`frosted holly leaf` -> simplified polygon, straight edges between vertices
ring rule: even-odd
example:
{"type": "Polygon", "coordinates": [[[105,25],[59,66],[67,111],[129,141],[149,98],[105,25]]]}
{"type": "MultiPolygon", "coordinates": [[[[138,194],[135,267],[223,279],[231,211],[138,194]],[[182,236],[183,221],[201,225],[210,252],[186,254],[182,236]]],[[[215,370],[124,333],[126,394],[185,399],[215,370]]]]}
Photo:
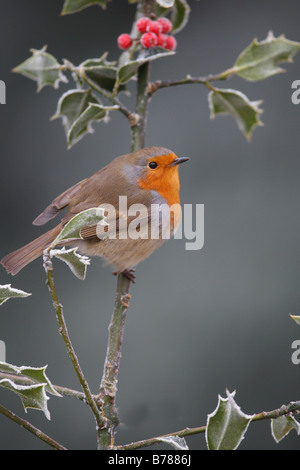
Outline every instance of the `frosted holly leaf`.
{"type": "Polygon", "coordinates": [[[292,57],[300,50],[300,43],[292,41],[286,39],[284,35],[275,38],[272,32],[269,33],[266,39],[260,42],[255,39],[253,41],[239,56],[234,65],[232,71],[236,74],[245,79],[251,81],[261,80],[271,76],[286,71],[277,64],[284,62],[292,62],[292,57]]]}
{"type": "Polygon", "coordinates": [[[58,244],[63,244],[63,243],[71,240],[82,239],[80,232],[83,227],[91,226],[99,224],[106,225],[104,221],[104,210],[100,207],[95,208],[91,208],[81,212],[73,217],[63,228],[52,244],[51,249],[55,247],[58,244]]]}
{"type": "Polygon", "coordinates": [[[47,402],[48,398],[45,392],[45,384],[33,385],[22,385],[14,383],[11,379],[2,379],[0,382],[0,386],[8,389],[16,393],[20,398],[22,402],[25,412],[27,412],[27,409],[30,408],[37,409],[43,411],[47,419],[50,420],[50,414],[47,406],[47,402]]]}
{"type": "Polygon", "coordinates": [[[13,69],[13,72],[19,73],[37,82],[38,91],[40,91],[44,86],[49,85],[53,86],[54,88],[58,88],[60,82],[68,82],[66,76],[62,73],[61,66],[55,58],[50,54],[46,52],[47,46],[44,46],[41,50],[30,49],[32,56],[13,69]]]}
{"type": "Polygon", "coordinates": [[[217,408],[214,412],[208,415],[206,430],[206,439],[208,450],[235,450],[239,445],[254,415],[248,415],[242,412],[240,408],[234,400],[235,392],[231,393],[227,389],[226,393],[228,398],[223,398],[219,395],[217,408]]]}
{"type": "Polygon", "coordinates": [[[161,437],[157,438],[157,442],[167,443],[177,450],[189,450],[189,447],[188,447],[186,442],[185,439],[178,436],[168,436],[164,437],[161,437]]]}
{"type": "Polygon", "coordinates": [[[228,114],[235,118],[238,126],[248,140],[250,140],[254,129],[258,126],[262,126],[262,122],[260,121],[259,116],[263,111],[259,108],[261,101],[251,101],[242,93],[240,91],[228,89],[220,89],[214,88],[214,90],[209,92],[208,98],[211,115],[209,116],[213,118],[221,114],[228,114]]]}
{"type": "Polygon", "coordinates": [[[109,0],[65,0],[65,2],[63,6],[63,9],[61,13],[62,15],[74,13],[93,5],[98,5],[102,7],[103,9],[106,8],[107,2],[109,0]]]}
{"type": "Polygon", "coordinates": [[[53,257],[53,256],[66,263],[75,276],[81,280],[84,280],[86,276],[87,267],[90,263],[90,259],[77,253],[77,248],[72,248],[67,250],[63,247],[62,249],[52,250],[50,252],[50,256],[53,257]]]}
{"type": "Polygon", "coordinates": [[[174,6],[175,0],[156,0],[156,3],[159,3],[157,4],[164,8],[169,8],[174,6]]]}
{"type": "Polygon", "coordinates": [[[0,285],[0,305],[1,305],[5,302],[11,298],[23,297],[27,297],[33,294],[27,293],[21,290],[14,288],[11,287],[11,283],[6,285],[0,285]]]}
{"type": "Polygon", "coordinates": [[[39,368],[24,366],[19,367],[8,363],[0,362],[0,371],[6,373],[6,378],[0,380],[0,386],[11,390],[19,396],[26,412],[28,408],[38,409],[44,412],[46,418],[50,420],[50,414],[47,406],[47,402],[49,399],[46,392],[50,393],[57,396],[61,396],[53,387],[45,372],[47,366],[39,368]],[[32,383],[27,385],[18,383],[18,377],[23,378],[29,378],[32,383]]]}
{"type": "Polygon", "coordinates": [[[190,8],[186,1],[187,0],[175,0],[175,2],[173,10],[171,14],[171,18],[170,18],[173,26],[172,29],[172,34],[174,34],[180,32],[186,25],[188,21],[190,13],[190,8]]]}
{"type": "Polygon", "coordinates": [[[57,396],[61,396],[53,387],[49,379],[46,374],[46,370],[47,366],[42,367],[38,368],[34,367],[24,366],[19,367],[5,362],[0,362],[0,371],[11,374],[19,375],[20,377],[24,377],[29,378],[37,384],[46,384],[46,390],[50,393],[57,396]]]}
{"type": "Polygon", "coordinates": [[[92,123],[94,121],[99,121],[107,117],[109,111],[118,109],[118,106],[103,106],[99,100],[94,97],[90,90],[83,90],[73,89],[75,90],[70,90],[62,95],[58,102],[57,109],[55,114],[51,119],[62,118],[62,120],[69,148],[81,139],[85,134],[93,132],[92,123]]]}
{"type": "Polygon", "coordinates": [[[296,419],[294,417],[290,416],[283,415],[283,416],[271,420],[271,432],[273,437],[277,444],[278,443],[283,439],[283,438],[287,436],[289,432],[294,428],[298,435],[300,435],[300,425],[296,419]]]}
{"type": "MultiPolygon", "coordinates": [[[[110,62],[106,60],[107,54],[106,52],[102,57],[95,59],[89,59],[80,64],[78,68],[88,81],[88,83],[95,86],[108,91],[112,92],[115,86],[117,78],[117,69],[116,62],[110,62]]],[[[124,85],[119,88],[118,92],[126,91],[126,87],[124,85]]]]}
{"type": "Polygon", "coordinates": [[[74,123],[83,112],[87,108],[90,103],[100,103],[92,94],[90,90],[80,90],[74,89],[68,91],[62,95],[58,102],[56,113],[52,116],[52,120],[59,118],[62,118],[62,120],[66,135],[67,135],[70,129],[74,123]]]}
{"type": "Polygon", "coordinates": [[[68,148],[70,148],[82,138],[85,134],[94,132],[94,130],[91,123],[100,121],[107,122],[109,112],[120,108],[117,106],[105,106],[95,103],[89,103],[87,107],[74,122],[68,132],[67,135],[68,148]]]}
{"type": "Polygon", "coordinates": [[[299,325],[300,325],[300,316],[292,315],[290,313],[290,317],[299,325]]]}
{"type": "Polygon", "coordinates": [[[167,51],[166,49],[159,47],[155,47],[151,49],[146,49],[141,52],[135,60],[130,60],[127,62],[122,61],[122,63],[118,69],[117,75],[117,79],[115,88],[115,92],[119,87],[119,86],[126,83],[133,78],[136,74],[140,66],[147,62],[155,60],[159,58],[173,55],[176,53],[173,51],[167,51]]]}

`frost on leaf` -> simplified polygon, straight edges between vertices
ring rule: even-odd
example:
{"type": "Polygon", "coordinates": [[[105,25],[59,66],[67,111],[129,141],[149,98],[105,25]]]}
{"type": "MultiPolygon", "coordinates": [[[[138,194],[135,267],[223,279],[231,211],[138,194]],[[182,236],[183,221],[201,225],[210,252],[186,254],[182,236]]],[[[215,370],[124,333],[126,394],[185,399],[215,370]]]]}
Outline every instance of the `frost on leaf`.
{"type": "Polygon", "coordinates": [[[248,415],[242,412],[240,408],[234,400],[235,392],[231,393],[226,390],[227,398],[222,398],[219,394],[218,405],[215,411],[208,415],[206,430],[206,439],[208,450],[235,450],[239,445],[254,415],[248,415]]]}
{"type": "Polygon", "coordinates": [[[151,49],[146,49],[140,52],[136,59],[127,61],[123,60],[121,62],[117,72],[117,79],[115,87],[115,91],[118,90],[120,85],[123,85],[133,78],[136,74],[140,66],[147,62],[148,62],[164,57],[174,55],[175,53],[174,51],[170,51],[160,47],[156,47],[151,49]]]}
{"type": "Polygon", "coordinates": [[[174,448],[177,450],[188,450],[189,448],[186,443],[185,439],[178,436],[165,436],[167,437],[163,437],[157,438],[157,441],[160,442],[169,444],[174,448]]]}
{"type": "Polygon", "coordinates": [[[292,315],[290,313],[290,317],[299,325],[300,325],[300,316],[292,315]]]}
{"type": "Polygon", "coordinates": [[[86,276],[87,267],[90,263],[90,259],[77,253],[77,248],[72,248],[67,250],[63,247],[62,249],[52,250],[50,252],[50,256],[55,257],[66,263],[75,276],[81,280],[84,280],[86,276]]]}
{"type": "Polygon", "coordinates": [[[169,8],[174,6],[175,0],[156,0],[157,4],[164,8],[169,8]]]}
{"type": "Polygon", "coordinates": [[[300,435],[300,425],[296,419],[294,417],[290,416],[283,415],[283,416],[271,420],[271,432],[273,437],[276,442],[277,443],[278,443],[293,429],[295,429],[298,435],[300,435]]]}
{"type": "Polygon", "coordinates": [[[16,393],[20,398],[26,412],[28,408],[37,409],[43,411],[48,420],[51,417],[47,406],[47,402],[49,399],[46,392],[50,393],[57,396],[61,396],[53,387],[45,372],[47,366],[37,368],[24,366],[18,367],[14,365],[2,362],[0,362],[0,371],[5,373],[6,377],[0,380],[0,386],[8,389],[16,393]],[[18,379],[30,379],[28,384],[20,384],[18,379]]]}
{"type": "Polygon", "coordinates": [[[44,86],[49,85],[53,86],[54,88],[58,88],[60,81],[64,82],[68,81],[65,75],[62,73],[60,64],[57,61],[52,55],[46,52],[47,47],[45,46],[39,50],[31,49],[32,55],[29,59],[26,60],[18,66],[13,69],[14,72],[19,73],[37,82],[38,91],[40,91],[44,86]]]}
{"type": "Polygon", "coordinates": [[[104,210],[100,207],[95,208],[91,208],[81,212],[73,217],[63,228],[60,233],[54,241],[51,246],[54,248],[58,243],[61,244],[65,241],[66,242],[71,240],[82,239],[80,232],[83,227],[92,226],[98,224],[106,224],[104,221],[104,210]]]}
{"type": "MultiPolygon", "coordinates": [[[[84,75],[88,80],[88,83],[95,86],[108,91],[112,92],[115,86],[117,77],[117,69],[116,62],[110,62],[106,60],[108,54],[106,52],[102,57],[94,59],[89,59],[80,64],[78,68],[84,75]]],[[[124,85],[117,91],[125,91],[126,87],[124,85]]]]}
{"type": "Polygon", "coordinates": [[[27,297],[31,295],[31,293],[27,293],[23,291],[18,289],[12,288],[10,284],[6,284],[8,285],[0,285],[0,305],[1,305],[5,302],[11,298],[22,297],[27,297]]]}
{"type": "Polygon", "coordinates": [[[58,103],[56,113],[51,119],[62,118],[63,124],[69,147],[69,148],[77,142],[87,133],[93,133],[92,122],[103,120],[106,118],[108,112],[119,108],[116,106],[103,106],[98,99],[95,98],[89,90],[75,90],[70,90],[62,95],[58,103]]]}
{"type": "Polygon", "coordinates": [[[61,14],[63,15],[67,14],[71,14],[93,5],[98,5],[102,7],[103,8],[105,8],[108,0],[65,0],[61,14]]]}
{"type": "Polygon", "coordinates": [[[235,118],[238,127],[249,141],[256,126],[261,126],[262,122],[260,121],[259,116],[263,111],[259,108],[261,101],[250,101],[244,94],[239,91],[230,89],[215,89],[209,93],[208,98],[211,115],[210,117],[213,118],[221,114],[228,114],[235,118]]]}
{"type": "Polygon", "coordinates": [[[272,32],[269,33],[266,39],[260,42],[256,39],[240,54],[233,67],[233,72],[246,80],[253,81],[261,80],[285,71],[277,64],[284,62],[291,62],[293,56],[300,50],[300,43],[292,41],[286,39],[284,35],[275,38],[272,32]]]}

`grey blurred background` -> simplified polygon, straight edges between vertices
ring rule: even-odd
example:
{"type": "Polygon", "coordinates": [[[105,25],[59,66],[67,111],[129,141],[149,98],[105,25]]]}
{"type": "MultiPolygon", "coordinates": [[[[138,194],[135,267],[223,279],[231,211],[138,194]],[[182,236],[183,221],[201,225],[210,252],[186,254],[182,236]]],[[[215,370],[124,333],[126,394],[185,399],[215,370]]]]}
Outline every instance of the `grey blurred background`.
{"type": "MultiPolygon", "coordinates": [[[[170,148],[180,156],[189,156],[192,160],[181,168],[181,203],[205,204],[205,245],[201,251],[185,251],[184,240],[171,240],[137,268],[137,284],[131,287],[132,298],[127,319],[118,387],[117,405],[122,423],[117,434],[118,445],[206,423],[206,415],[216,409],[218,393],[225,397],[225,389],[236,390],[236,402],[249,414],[270,410],[299,399],[300,367],[291,363],[291,343],[300,337],[299,327],[290,319],[289,313],[300,314],[299,264],[299,170],[300,108],[291,103],[291,82],[300,78],[300,57],[298,53],[293,64],[285,64],[287,72],[258,83],[249,83],[235,77],[219,86],[240,89],[252,100],[263,99],[263,127],[256,130],[250,144],[245,140],[232,118],[220,117],[210,122],[206,87],[199,85],[161,90],[153,98],[149,111],[146,145],[158,145],[170,148]]],[[[112,1],[105,12],[96,5],[72,16],[60,17],[63,0],[0,0],[0,77],[7,85],[7,105],[0,105],[1,135],[1,163],[0,180],[1,208],[0,257],[28,242],[43,232],[43,228],[34,227],[30,223],[56,196],[79,180],[89,176],[116,156],[130,151],[130,137],[127,123],[122,115],[112,114],[110,124],[94,124],[95,131],[68,151],[60,119],[50,122],[60,96],[71,85],[62,84],[58,91],[48,87],[38,94],[34,82],[10,71],[29,56],[29,49],[48,45],[48,51],[60,60],[67,58],[75,64],[108,51],[110,60],[118,58],[117,35],[130,30],[136,8],[125,1],[112,1]]],[[[192,11],[188,26],[177,36],[178,47],[176,56],[153,63],[152,79],[178,79],[189,73],[194,76],[220,72],[231,66],[240,52],[256,37],[262,41],[270,29],[277,36],[283,32],[289,39],[300,41],[298,0],[199,1],[189,0],[192,11]]],[[[6,342],[7,362],[18,365],[48,366],[47,373],[53,383],[80,389],[61,339],[40,258],[13,279],[1,266],[0,284],[10,284],[33,294],[30,298],[11,300],[0,308],[0,339],[6,342]]],[[[63,263],[55,262],[56,285],[74,346],[93,393],[98,391],[106,349],[108,328],[114,301],[116,281],[109,268],[102,268],[100,260],[94,259],[84,282],[77,280],[63,263]]],[[[49,408],[52,419],[48,422],[42,413],[32,410],[25,414],[19,398],[1,388],[0,402],[22,416],[71,449],[96,449],[95,422],[86,405],[74,400],[50,397],[49,408]]],[[[271,436],[270,421],[251,424],[240,449],[296,449],[300,447],[299,438],[294,431],[277,446],[271,436]]],[[[48,449],[46,445],[6,418],[0,415],[0,449],[48,449]]],[[[191,449],[206,449],[204,435],[186,439],[191,449]]],[[[128,106],[133,105],[133,97],[123,99],[128,106]]]]}

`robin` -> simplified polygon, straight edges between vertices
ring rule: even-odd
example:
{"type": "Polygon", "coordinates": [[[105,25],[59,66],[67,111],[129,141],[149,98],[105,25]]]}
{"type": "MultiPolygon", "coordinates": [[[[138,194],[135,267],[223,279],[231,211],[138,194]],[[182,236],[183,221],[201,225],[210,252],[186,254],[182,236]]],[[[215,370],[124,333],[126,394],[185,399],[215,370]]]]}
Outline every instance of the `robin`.
{"type": "Polygon", "coordinates": [[[126,196],[128,206],[139,204],[147,208],[146,226],[157,223],[161,227],[162,221],[150,211],[151,206],[167,205],[175,208],[169,216],[169,222],[171,234],[175,231],[180,221],[181,214],[179,192],[180,187],[178,169],[178,165],[190,159],[185,157],[179,158],[170,150],[159,147],[150,147],[115,158],[113,161],[90,177],[74,185],[59,196],[33,221],[34,225],[43,225],[54,217],[64,208],[69,209],[58,225],[25,246],[5,256],[1,261],[8,273],[15,275],[28,264],[43,254],[44,250],[50,246],[67,222],[77,214],[90,208],[110,206],[115,208],[116,222],[111,224],[108,216],[107,225],[102,226],[103,233],[108,232],[102,237],[97,225],[84,227],[80,231],[81,239],[68,243],[77,247],[83,255],[92,256],[101,256],[109,264],[113,265],[118,270],[114,274],[122,272],[130,279],[134,279],[133,271],[136,265],[145,259],[157,249],[164,241],[161,229],[157,238],[115,237],[109,237],[110,225],[119,233],[120,222],[125,220],[127,228],[134,218],[121,211],[119,202],[120,196],[126,196]]]}

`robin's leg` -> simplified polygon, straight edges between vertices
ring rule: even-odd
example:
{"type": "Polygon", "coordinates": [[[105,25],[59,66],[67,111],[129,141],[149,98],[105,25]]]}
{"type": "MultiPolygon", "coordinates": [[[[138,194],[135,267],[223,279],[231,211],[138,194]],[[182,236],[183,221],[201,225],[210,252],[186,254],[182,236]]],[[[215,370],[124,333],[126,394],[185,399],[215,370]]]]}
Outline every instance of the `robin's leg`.
{"type": "MultiPolygon", "coordinates": [[[[134,272],[135,274],[135,269],[130,269],[122,271],[122,274],[128,278],[131,282],[135,284],[135,277],[134,272]]],[[[112,275],[116,275],[116,276],[121,273],[120,271],[116,271],[112,273],[114,274],[112,275]]]]}

